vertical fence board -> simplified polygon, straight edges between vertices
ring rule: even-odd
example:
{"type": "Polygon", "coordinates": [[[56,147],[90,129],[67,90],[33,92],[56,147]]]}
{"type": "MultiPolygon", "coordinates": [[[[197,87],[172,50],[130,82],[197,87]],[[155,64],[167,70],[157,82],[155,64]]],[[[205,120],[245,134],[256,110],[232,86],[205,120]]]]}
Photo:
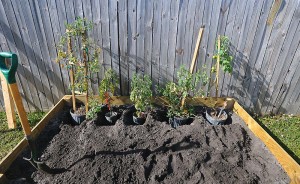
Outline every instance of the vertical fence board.
{"type": "MultiPolygon", "coordinates": [[[[87,1],[79,0],[63,1],[59,0],[23,1],[13,0],[9,1],[1,1],[0,14],[2,18],[0,22],[0,47],[2,51],[9,50],[18,54],[20,61],[17,78],[26,110],[47,110],[64,94],[69,92],[69,78],[68,71],[60,68],[59,64],[53,63],[57,55],[56,47],[60,37],[65,31],[65,22],[70,23],[74,21],[77,16],[86,18],[94,23],[93,29],[88,35],[103,50],[99,56],[100,72],[92,76],[93,82],[91,86],[94,94],[98,93],[99,82],[108,68],[113,68],[119,76],[120,85],[117,94],[128,95],[130,91],[130,81],[134,73],[149,74],[153,81],[153,91],[156,85],[162,86],[168,81],[176,81],[176,76],[178,69],[181,64],[189,67],[198,31],[201,25],[205,26],[197,61],[196,70],[200,69],[206,63],[208,73],[213,63],[212,57],[215,51],[215,41],[218,34],[228,36],[231,43],[230,50],[235,57],[233,62],[234,70],[232,75],[220,73],[220,83],[219,87],[221,96],[231,96],[237,98],[247,109],[257,113],[300,113],[300,97],[298,69],[299,50],[299,36],[300,6],[298,0],[285,1],[282,5],[271,24],[267,25],[267,21],[273,1],[261,0],[238,1],[228,0],[199,1],[171,0],[160,1],[156,0],[145,1],[141,0],[115,0],[87,1]]],[[[0,96],[0,104],[4,99],[0,96]]]]}

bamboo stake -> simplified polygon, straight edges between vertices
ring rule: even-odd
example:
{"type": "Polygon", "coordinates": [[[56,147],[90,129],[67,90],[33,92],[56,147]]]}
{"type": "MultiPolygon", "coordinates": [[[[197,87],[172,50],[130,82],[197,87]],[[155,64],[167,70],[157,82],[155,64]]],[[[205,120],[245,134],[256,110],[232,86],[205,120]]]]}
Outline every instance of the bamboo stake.
{"type": "MultiPolygon", "coordinates": [[[[195,48],[193,56],[192,61],[190,68],[190,73],[192,74],[194,70],[194,68],[196,61],[199,51],[199,49],[203,33],[204,29],[204,27],[201,27],[199,30],[198,37],[197,39],[195,48]]],[[[183,98],[181,102],[181,107],[183,107],[185,103],[185,98],[183,98]]]]}
{"type": "MultiPolygon", "coordinates": [[[[75,113],[76,109],[76,101],[75,96],[74,81],[74,74],[73,65],[74,63],[69,62],[70,66],[71,66],[70,71],[70,80],[71,84],[72,98],[72,102],[73,110],[75,113]]],[[[71,38],[72,37],[68,36],[68,54],[71,55],[72,55],[72,47],[71,38]]],[[[66,32],[69,32],[69,30],[66,30],[66,32]]]]}
{"type": "MultiPolygon", "coordinates": [[[[86,102],[85,106],[86,108],[86,114],[88,111],[88,104],[89,106],[88,101],[88,70],[87,55],[87,50],[86,45],[85,45],[84,45],[83,56],[84,68],[85,66],[84,71],[84,76],[85,76],[84,80],[86,92],[85,100],[86,102]]],[[[83,43],[85,44],[86,40],[86,33],[83,33],[83,35],[82,39],[83,43]]]]}
{"type": "Polygon", "coordinates": [[[220,61],[220,50],[221,44],[220,35],[218,35],[218,41],[217,39],[218,48],[216,49],[218,49],[217,53],[218,52],[217,56],[217,60],[216,75],[216,97],[220,96],[218,95],[219,91],[219,77],[220,61]]]}

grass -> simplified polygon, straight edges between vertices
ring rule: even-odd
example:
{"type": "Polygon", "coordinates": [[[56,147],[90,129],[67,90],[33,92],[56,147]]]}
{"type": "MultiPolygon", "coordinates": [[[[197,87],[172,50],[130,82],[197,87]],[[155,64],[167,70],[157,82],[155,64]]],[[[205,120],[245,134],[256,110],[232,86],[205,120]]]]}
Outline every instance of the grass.
{"type": "MultiPolygon", "coordinates": [[[[17,128],[15,129],[8,129],[6,117],[6,113],[4,112],[0,112],[0,160],[5,157],[7,153],[8,153],[21,141],[24,136],[21,125],[17,116],[17,128]]],[[[39,121],[45,114],[46,113],[40,112],[35,112],[33,113],[28,113],[28,119],[31,127],[35,126],[39,121]]]]}
{"type": "Polygon", "coordinates": [[[260,117],[256,118],[258,121],[275,140],[296,160],[296,162],[300,163],[300,117],[287,115],[281,115],[279,116],[270,116],[260,117]]]}

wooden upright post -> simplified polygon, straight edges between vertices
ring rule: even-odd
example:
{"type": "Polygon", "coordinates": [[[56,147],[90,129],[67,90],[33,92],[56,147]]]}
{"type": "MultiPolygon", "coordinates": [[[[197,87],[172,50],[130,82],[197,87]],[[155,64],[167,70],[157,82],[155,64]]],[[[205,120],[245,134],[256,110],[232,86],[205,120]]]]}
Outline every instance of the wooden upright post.
{"type": "Polygon", "coordinates": [[[219,95],[218,93],[219,91],[219,78],[220,62],[220,54],[221,44],[221,40],[220,35],[218,35],[217,46],[218,46],[217,50],[218,48],[217,60],[216,75],[216,97],[220,96],[219,95]]]}
{"type": "Polygon", "coordinates": [[[14,110],[14,103],[10,92],[9,87],[7,83],[5,78],[1,72],[0,71],[2,89],[3,93],[5,109],[7,118],[8,126],[9,129],[12,129],[16,128],[16,118],[14,110]]]}

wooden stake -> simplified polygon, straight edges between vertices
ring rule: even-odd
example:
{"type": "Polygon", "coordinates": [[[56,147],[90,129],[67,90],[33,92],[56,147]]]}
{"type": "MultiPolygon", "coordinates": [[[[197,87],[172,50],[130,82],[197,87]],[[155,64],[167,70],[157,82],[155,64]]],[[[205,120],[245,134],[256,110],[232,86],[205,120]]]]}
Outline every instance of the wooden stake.
{"type": "Polygon", "coordinates": [[[16,128],[16,118],[14,110],[14,105],[12,97],[10,92],[9,87],[4,76],[3,77],[2,71],[0,75],[1,77],[1,82],[3,94],[4,100],[4,102],[6,114],[8,126],[9,129],[13,129],[16,128]]]}
{"type": "Polygon", "coordinates": [[[217,39],[218,49],[217,60],[216,75],[216,97],[220,96],[218,94],[219,88],[218,90],[219,86],[219,77],[220,61],[220,50],[221,44],[220,35],[218,35],[218,41],[217,39]]]}
{"type": "MultiPolygon", "coordinates": [[[[72,102],[73,110],[75,113],[76,109],[76,101],[75,96],[74,81],[74,76],[73,63],[69,63],[71,67],[70,70],[70,80],[71,84],[72,98],[72,102]]],[[[72,37],[68,36],[68,53],[69,55],[72,54],[72,47],[71,38],[72,37]]],[[[69,32],[69,30],[66,30],[66,32],[69,32]]]]}
{"type": "MultiPolygon", "coordinates": [[[[198,37],[196,42],[196,46],[195,47],[193,56],[192,61],[190,68],[190,73],[192,74],[194,70],[194,68],[196,61],[199,51],[199,49],[203,33],[204,27],[201,27],[199,30],[198,37]]],[[[185,102],[185,98],[183,98],[181,102],[181,107],[183,107],[185,102]]]]}
{"type": "MultiPolygon", "coordinates": [[[[83,55],[84,71],[84,80],[86,92],[86,96],[85,100],[86,104],[85,103],[86,110],[86,114],[88,111],[88,105],[89,107],[88,100],[88,61],[87,54],[88,51],[85,44],[84,46],[83,55]]],[[[82,41],[84,45],[87,40],[86,35],[86,31],[82,36],[82,41]]]]}

